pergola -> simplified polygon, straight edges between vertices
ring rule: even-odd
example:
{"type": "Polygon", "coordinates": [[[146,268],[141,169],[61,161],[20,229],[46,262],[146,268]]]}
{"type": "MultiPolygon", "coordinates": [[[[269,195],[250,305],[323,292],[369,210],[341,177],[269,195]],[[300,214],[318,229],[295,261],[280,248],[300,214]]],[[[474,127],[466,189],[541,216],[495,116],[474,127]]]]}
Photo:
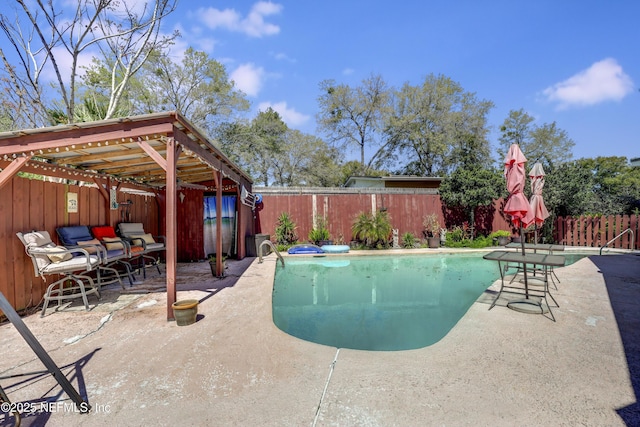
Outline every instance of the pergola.
{"type": "MultiPolygon", "coordinates": [[[[172,305],[176,300],[177,231],[177,190],[182,187],[209,190],[201,183],[213,180],[217,201],[217,216],[221,218],[222,178],[230,179],[237,184],[238,197],[242,186],[251,191],[252,180],[221,152],[198,130],[177,112],[159,113],[106,120],[0,133],[0,187],[9,182],[18,171],[73,180],[94,182],[108,203],[113,185],[118,188],[131,187],[153,192],[165,191],[167,318],[173,319],[172,305]]],[[[223,272],[222,257],[217,257],[217,275],[223,272]]],[[[217,253],[222,253],[222,239],[216,239],[217,253]]],[[[221,237],[221,221],[217,221],[217,235],[221,237]]],[[[107,210],[107,222],[112,222],[107,210]]]]}

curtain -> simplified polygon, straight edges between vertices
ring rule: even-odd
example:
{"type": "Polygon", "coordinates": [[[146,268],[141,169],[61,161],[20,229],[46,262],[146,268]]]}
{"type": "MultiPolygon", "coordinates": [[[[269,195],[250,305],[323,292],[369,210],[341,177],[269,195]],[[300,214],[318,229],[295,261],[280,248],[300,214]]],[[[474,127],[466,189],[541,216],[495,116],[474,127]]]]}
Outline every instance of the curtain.
{"type": "MultiPolygon", "coordinates": [[[[222,196],[222,251],[224,255],[229,255],[236,252],[236,196],[222,196]]],[[[216,207],[216,196],[204,196],[204,248],[206,256],[216,254],[217,224],[216,207]]]]}

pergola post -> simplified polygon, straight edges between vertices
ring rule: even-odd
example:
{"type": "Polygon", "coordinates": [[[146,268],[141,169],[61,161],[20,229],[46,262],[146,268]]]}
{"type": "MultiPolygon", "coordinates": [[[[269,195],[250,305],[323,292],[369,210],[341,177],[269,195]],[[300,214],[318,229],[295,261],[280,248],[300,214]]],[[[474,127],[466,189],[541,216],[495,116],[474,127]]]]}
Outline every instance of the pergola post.
{"type": "Polygon", "coordinates": [[[166,186],[166,201],[165,206],[166,212],[165,216],[166,224],[166,275],[167,297],[167,320],[174,320],[173,308],[171,307],[177,298],[176,284],[177,264],[177,180],[176,165],[181,149],[177,146],[174,137],[167,138],[167,151],[166,186]]]}
{"type": "Polygon", "coordinates": [[[221,277],[224,273],[223,268],[222,253],[223,249],[222,240],[222,173],[218,170],[213,171],[216,188],[216,276],[221,277]]]}

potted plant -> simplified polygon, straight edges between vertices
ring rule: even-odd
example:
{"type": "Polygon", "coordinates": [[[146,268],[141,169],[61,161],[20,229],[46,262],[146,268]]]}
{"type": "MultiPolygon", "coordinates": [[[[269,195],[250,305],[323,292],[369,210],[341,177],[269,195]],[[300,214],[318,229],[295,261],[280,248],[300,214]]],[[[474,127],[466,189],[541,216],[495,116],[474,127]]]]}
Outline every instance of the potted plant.
{"type": "Polygon", "coordinates": [[[434,213],[426,215],[423,219],[423,225],[427,236],[428,244],[429,248],[438,248],[440,245],[440,233],[441,227],[438,218],[438,216],[434,213]]]}
{"type": "Polygon", "coordinates": [[[511,232],[507,230],[497,230],[489,235],[489,237],[496,241],[499,246],[504,246],[508,244],[510,240],[511,232]]]}
{"type": "MultiPolygon", "coordinates": [[[[213,276],[216,277],[216,265],[217,259],[216,254],[210,254],[208,258],[210,266],[211,271],[213,276]]],[[[227,257],[223,255],[222,257],[223,271],[227,268],[227,266],[226,261],[227,257]]]]}
{"type": "Polygon", "coordinates": [[[330,239],[330,234],[326,224],[328,223],[324,217],[318,217],[316,220],[316,224],[309,233],[308,237],[309,241],[315,244],[320,246],[325,245],[330,245],[334,243],[330,239]]]}

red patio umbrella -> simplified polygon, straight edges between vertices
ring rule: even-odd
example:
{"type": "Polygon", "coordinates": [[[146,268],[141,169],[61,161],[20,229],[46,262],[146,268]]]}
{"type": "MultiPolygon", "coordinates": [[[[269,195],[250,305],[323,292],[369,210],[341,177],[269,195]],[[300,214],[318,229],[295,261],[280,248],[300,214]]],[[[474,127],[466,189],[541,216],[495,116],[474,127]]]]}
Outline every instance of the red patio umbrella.
{"type": "MultiPolygon", "coordinates": [[[[503,210],[506,215],[509,215],[514,226],[520,230],[520,236],[522,247],[522,255],[525,256],[525,251],[524,240],[522,231],[523,227],[523,221],[529,210],[529,202],[523,193],[525,182],[525,164],[527,160],[520,149],[518,144],[512,144],[504,161],[505,166],[504,173],[506,179],[507,189],[510,194],[506,202],[503,210]]],[[[528,289],[526,264],[523,264],[525,291],[526,298],[528,299],[528,289]]]]}
{"type": "Polygon", "coordinates": [[[530,207],[529,211],[523,220],[525,228],[534,223],[534,243],[537,243],[537,230],[543,223],[546,218],[549,217],[549,213],[545,205],[542,195],[542,191],[545,181],[545,172],[540,162],[536,162],[529,173],[529,176],[531,180],[531,187],[532,195],[529,202],[530,207]]]}

